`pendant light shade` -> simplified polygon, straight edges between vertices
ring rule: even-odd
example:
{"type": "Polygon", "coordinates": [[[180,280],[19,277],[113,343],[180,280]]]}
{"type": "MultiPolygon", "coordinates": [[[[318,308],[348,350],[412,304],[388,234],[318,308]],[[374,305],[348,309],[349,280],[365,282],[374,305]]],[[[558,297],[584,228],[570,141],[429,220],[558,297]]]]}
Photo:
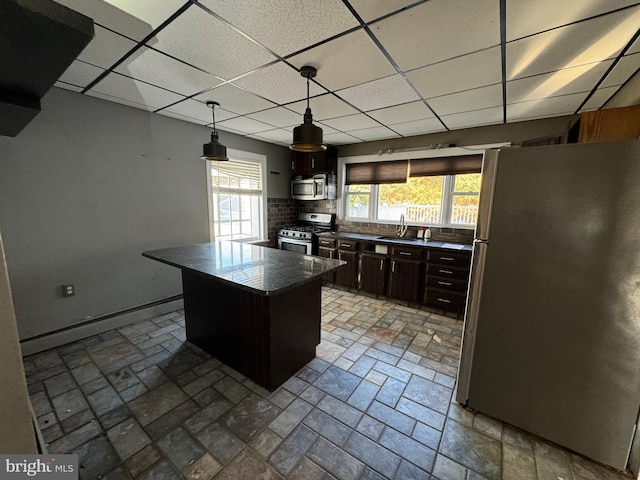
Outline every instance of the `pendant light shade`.
{"type": "Polygon", "coordinates": [[[203,154],[201,158],[202,160],[217,161],[228,161],[227,150],[225,146],[219,143],[218,139],[219,139],[218,133],[215,126],[215,114],[214,110],[216,106],[219,106],[219,103],[214,101],[207,101],[206,103],[212,110],[212,124],[211,141],[203,145],[203,154]]]}
{"type": "Polygon", "coordinates": [[[323,132],[321,128],[313,124],[312,112],[309,106],[309,80],[317,75],[317,68],[310,66],[303,66],[300,72],[303,77],[307,79],[307,106],[305,111],[303,124],[294,128],[293,135],[293,141],[289,148],[294,151],[307,152],[316,152],[326,150],[327,146],[323,144],[323,132]]]}

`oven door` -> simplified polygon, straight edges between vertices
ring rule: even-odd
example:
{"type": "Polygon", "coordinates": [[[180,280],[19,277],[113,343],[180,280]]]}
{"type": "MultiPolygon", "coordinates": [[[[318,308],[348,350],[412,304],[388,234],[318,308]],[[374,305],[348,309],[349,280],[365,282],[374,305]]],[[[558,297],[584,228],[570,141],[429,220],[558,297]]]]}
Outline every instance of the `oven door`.
{"type": "Polygon", "coordinates": [[[295,252],[310,255],[312,254],[312,242],[308,240],[299,240],[290,238],[286,238],[278,237],[278,248],[282,250],[294,251],[295,252]]]}

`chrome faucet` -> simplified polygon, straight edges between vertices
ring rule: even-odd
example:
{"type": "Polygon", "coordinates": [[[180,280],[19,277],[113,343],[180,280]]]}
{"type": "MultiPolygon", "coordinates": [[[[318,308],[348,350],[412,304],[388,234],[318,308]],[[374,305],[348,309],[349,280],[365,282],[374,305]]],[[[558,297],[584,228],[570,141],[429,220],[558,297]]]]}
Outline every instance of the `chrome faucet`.
{"type": "Polygon", "coordinates": [[[408,227],[405,223],[405,218],[404,214],[401,214],[400,219],[400,225],[398,226],[397,233],[399,237],[403,237],[406,233],[408,227]]]}

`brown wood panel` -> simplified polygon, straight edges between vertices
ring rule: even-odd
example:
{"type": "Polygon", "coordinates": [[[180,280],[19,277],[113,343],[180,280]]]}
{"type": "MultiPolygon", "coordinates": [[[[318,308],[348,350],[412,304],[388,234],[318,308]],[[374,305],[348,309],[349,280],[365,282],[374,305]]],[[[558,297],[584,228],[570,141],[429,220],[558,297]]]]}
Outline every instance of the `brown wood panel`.
{"type": "Polygon", "coordinates": [[[423,269],[422,262],[410,260],[402,260],[393,258],[391,261],[391,268],[389,276],[389,284],[388,293],[389,297],[412,302],[417,302],[420,289],[420,277],[423,269]]]}
{"type": "Polygon", "coordinates": [[[338,258],[347,262],[347,264],[336,271],[335,280],[336,284],[351,288],[358,288],[358,252],[338,250],[338,258]]]}
{"type": "Polygon", "coordinates": [[[610,109],[606,109],[582,113],[580,119],[580,129],[578,141],[582,143],[622,140],[627,139],[640,138],[640,105],[635,106],[625,107],[610,109]]]}
{"type": "Polygon", "coordinates": [[[386,291],[386,281],[389,259],[383,255],[366,252],[360,253],[360,289],[379,295],[384,295],[386,291]]]}

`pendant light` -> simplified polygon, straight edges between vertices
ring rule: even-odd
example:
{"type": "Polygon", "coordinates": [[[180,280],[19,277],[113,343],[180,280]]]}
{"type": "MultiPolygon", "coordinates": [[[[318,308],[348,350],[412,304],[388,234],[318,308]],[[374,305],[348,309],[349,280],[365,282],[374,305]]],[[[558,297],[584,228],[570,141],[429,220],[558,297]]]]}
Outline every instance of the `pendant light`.
{"type": "Polygon", "coordinates": [[[315,77],[317,73],[317,68],[310,66],[303,66],[300,71],[301,76],[307,79],[307,106],[305,111],[303,124],[294,128],[293,133],[293,141],[289,148],[294,151],[305,152],[317,152],[326,150],[327,146],[323,144],[323,132],[321,128],[313,124],[311,110],[309,106],[309,83],[310,79],[315,77]]]}
{"type": "Polygon", "coordinates": [[[207,101],[206,104],[212,109],[212,124],[213,128],[211,134],[211,141],[203,145],[203,154],[201,158],[202,160],[217,161],[228,161],[227,150],[225,146],[219,143],[218,139],[219,137],[215,125],[215,115],[214,108],[221,105],[217,102],[213,101],[207,101]]]}

